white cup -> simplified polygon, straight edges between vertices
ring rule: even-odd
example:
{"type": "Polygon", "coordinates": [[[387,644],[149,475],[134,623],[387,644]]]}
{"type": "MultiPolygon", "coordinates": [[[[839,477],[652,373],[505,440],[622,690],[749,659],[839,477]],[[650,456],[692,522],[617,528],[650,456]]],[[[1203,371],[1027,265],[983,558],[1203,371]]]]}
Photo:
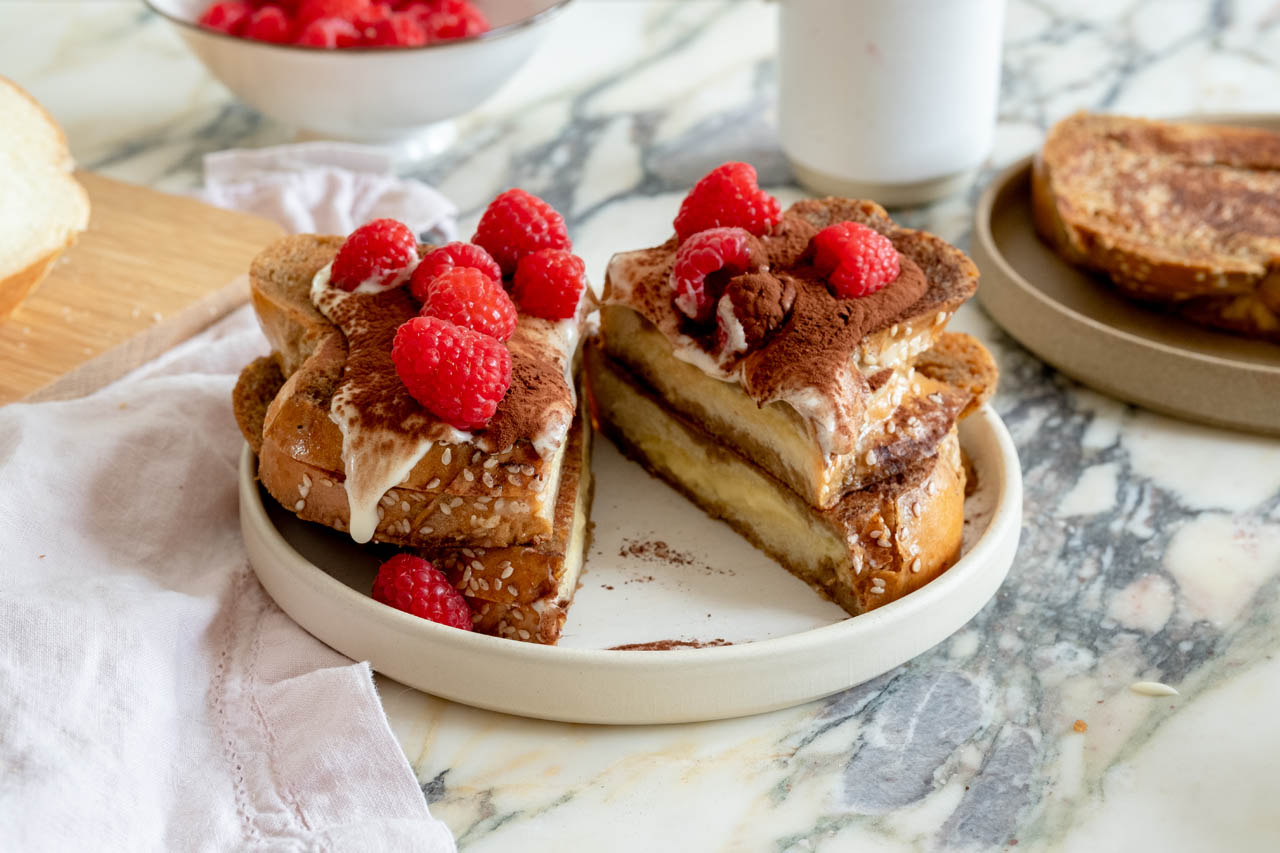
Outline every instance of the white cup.
{"type": "Polygon", "coordinates": [[[1005,0],[779,0],[779,121],[782,147],[798,180],[811,190],[826,194],[871,198],[887,205],[918,204],[961,190],[991,150],[997,111],[1005,0]]]}

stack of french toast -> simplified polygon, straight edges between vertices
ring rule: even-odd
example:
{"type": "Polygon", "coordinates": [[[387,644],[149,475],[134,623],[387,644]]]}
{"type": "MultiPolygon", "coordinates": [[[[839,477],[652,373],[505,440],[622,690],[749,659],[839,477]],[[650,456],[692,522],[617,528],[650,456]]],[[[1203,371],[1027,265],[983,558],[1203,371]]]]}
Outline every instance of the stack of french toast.
{"type": "Polygon", "coordinates": [[[694,186],[675,218],[675,236],[657,248],[618,253],[609,264],[598,324],[583,325],[597,307],[564,238],[551,250],[564,223],[534,196],[494,201],[471,243],[436,247],[360,237],[292,236],[265,249],[251,265],[253,304],[273,352],[246,367],[235,390],[236,418],[258,458],[258,476],[267,493],[298,516],[367,541],[392,543],[422,562],[388,561],[374,585],[374,597],[428,618],[524,642],[556,643],[577,584],[589,530],[591,424],[578,405],[580,372],[594,423],[630,455],[853,615],[898,599],[944,572],[961,552],[967,476],[956,425],[992,395],[995,363],[977,340],[945,329],[954,312],[976,290],[977,270],[962,252],[933,235],[899,226],[874,202],[834,199],[800,202],[786,211],[758,187],[752,167],[730,162],[694,186]]]}

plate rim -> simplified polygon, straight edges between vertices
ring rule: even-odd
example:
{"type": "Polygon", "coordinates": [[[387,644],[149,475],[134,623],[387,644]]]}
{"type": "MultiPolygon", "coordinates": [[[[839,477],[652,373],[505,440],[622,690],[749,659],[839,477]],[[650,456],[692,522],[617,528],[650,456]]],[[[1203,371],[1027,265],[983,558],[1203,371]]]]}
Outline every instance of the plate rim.
{"type": "Polygon", "coordinates": [[[988,402],[972,415],[994,430],[1002,468],[998,495],[989,525],[966,554],[938,578],[902,598],[864,614],[792,634],[756,641],[719,646],[666,650],[659,656],[644,650],[572,648],[521,642],[442,626],[383,605],[338,580],[297,552],[269,520],[257,486],[255,454],[246,442],[238,465],[240,501],[248,508],[250,521],[268,533],[268,544],[294,566],[317,575],[318,582],[333,589],[336,596],[349,598],[358,606],[390,618],[395,627],[459,648],[496,649],[526,660],[558,659],[586,663],[607,663],[630,667],[656,659],[678,662],[690,659],[728,661],[769,654],[796,643],[808,642],[810,638],[848,631],[856,618],[873,629],[876,622],[894,619],[901,611],[921,608],[934,598],[943,597],[953,587],[964,582],[971,570],[966,567],[977,563],[995,549],[999,536],[1015,523],[1020,524],[1021,488],[1020,465],[1013,442],[997,413],[988,402]]]}

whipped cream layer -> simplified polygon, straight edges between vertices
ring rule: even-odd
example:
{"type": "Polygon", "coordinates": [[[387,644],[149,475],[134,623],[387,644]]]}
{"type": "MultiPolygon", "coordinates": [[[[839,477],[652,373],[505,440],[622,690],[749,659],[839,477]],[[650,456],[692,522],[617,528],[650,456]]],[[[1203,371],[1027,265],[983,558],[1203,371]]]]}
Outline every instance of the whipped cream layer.
{"type": "Polygon", "coordinates": [[[674,237],[659,247],[616,254],[609,263],[604,303],[624,305],[640,313],[666,337],[676,357],[723,381],[735,383],[760,405],[783,401],[796,412],[826,455],[846,454],[856,448],[868,425],[869,378],[890,369],[900,385],[916,356],[931,345],[952,311],[931,309],[964,300],[976,286],[976,269],[962,253],[930,234],[897,227],[876,204],[830,198],[793,204],[773,232],[760,238],[753,254],[759,261],[757,269],[728,283],[737,290],[738,309],[722,296],[715,314],[725,322],[725,340],[717,341],[715,326],[697,327],[675,308],[670,277],[677,246],[674,237]],[[858,299],[840,299],[831,294],[823,278],[807,259],[808,243],[822,226],[845,220],[859,221],[888,236],[900,253],[900,277],[872,295],[858,299]]]}
{"type": "Polygon", "coordinates": [[[527,441],[544,464],[538,495],[555,494],[563,446],[577,406],[572,373],[573,357],[578,345],[582,304],[575,319],[554,322],[524,314],[519,315],[516,330],[507,345],[512,357],[512,384],[487,426],[469,433],[439,420],[409,395],[391,361],[392,342],[399,325],[419,314],[419,305],[403,287],[363,287],[350,292],[329,286],[331,265],[324,266],[311,281],[311,300],[319,311],[345,334],[348,352],[342,379],[331,401],[330,418],[341,430],[345,485],[350,511],[349,533],[356,542],[371,541],[378,523],[378,504],[387,491],[403,483],[435,445],[465,445],[490,455],[508,452],[516,442],[527,441]]]}

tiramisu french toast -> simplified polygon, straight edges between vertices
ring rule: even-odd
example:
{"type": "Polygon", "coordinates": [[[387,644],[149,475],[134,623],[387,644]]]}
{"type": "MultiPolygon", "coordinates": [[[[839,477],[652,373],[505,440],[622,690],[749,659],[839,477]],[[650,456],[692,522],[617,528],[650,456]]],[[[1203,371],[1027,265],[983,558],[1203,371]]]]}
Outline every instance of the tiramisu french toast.
{"type": "MultiPolygon", "coordinates": [[[[358,542],[387,542],[407,548],[444,574],[466,603],[468,627],[525,641],[556,642],[583,562],[590,498],[589,427],[579,412],[575,378],[580,324],[592,306],[581,261],[570,254],[560,217],[533,196],[511,190],[491,205],[474,240],[491,245],[421,246],[383,219],[346,238],[306,235],[283,238],[260,253],[250,268],[253,305],[274,353],[247,366],[235,390],[236,417],[258,457],[258,477],[270,495],[301,518],[347,532],[358,542]],[[525,227],[530,216],[551,221],[561,236],[552,240],[525,227]],[[509,273],[491,255],[501,255],[509,273]]],[[[412,594],[395,606],[418,612],[413,584],[403,581],[412,594]]],[[[425,571],[422,560],[404,571],[425,571]]]]}
{"type": "Polygon", "coordinates": [[[1067,261],[1106,274],[1118,290],[1133,299],[1173,310],[1197,323],[1280,343],[1280,145],[1280,134],[1262,129],[1164,122],[1119,116],[1078,113],[1055,124],[1033,164],[1032,195],[1035,223],[1040,235],[1067,261]]]}
{"type": "Polygon", "coordinates": [[[784,213],[755,184],[754,170],[744,164],[725,164],[700,181],[680,208],[675,236],[659,247],[615,255],[607,269],[599,335],[586,343],[586,366],[593,414],[600,428],[636,459],[854,615],[887,603],[926,583],[955,561],[961,545],[965,481],[955,424],[993,393],[997,371],[992,358],[974,338],[944,331],[951,314],[976,290],[977,270],[964,254],[933,235],[897,226],[876,203],[839,199],[799,202],[784,213]]]}

